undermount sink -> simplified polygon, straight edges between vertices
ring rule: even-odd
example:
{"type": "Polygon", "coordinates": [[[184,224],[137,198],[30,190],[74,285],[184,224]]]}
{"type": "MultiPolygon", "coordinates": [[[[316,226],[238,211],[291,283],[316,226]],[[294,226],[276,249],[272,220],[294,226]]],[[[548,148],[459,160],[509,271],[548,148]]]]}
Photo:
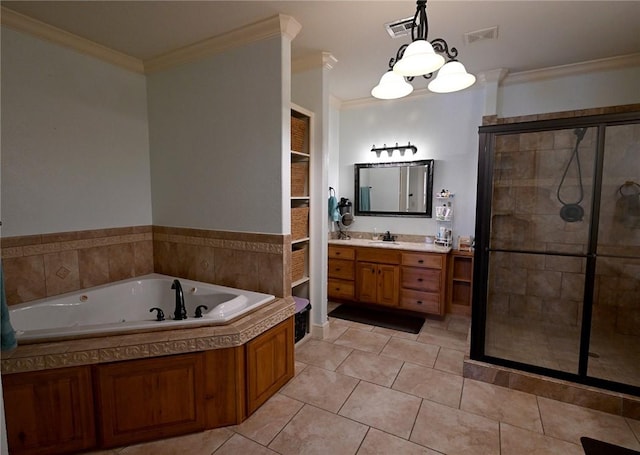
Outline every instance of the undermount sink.
{"type": "Polygon", "coordinates": [[[398,245],[399,243],[395,241],[374,240],[370,240],[370,243],[383,244],[387,244],[398,245]]]}

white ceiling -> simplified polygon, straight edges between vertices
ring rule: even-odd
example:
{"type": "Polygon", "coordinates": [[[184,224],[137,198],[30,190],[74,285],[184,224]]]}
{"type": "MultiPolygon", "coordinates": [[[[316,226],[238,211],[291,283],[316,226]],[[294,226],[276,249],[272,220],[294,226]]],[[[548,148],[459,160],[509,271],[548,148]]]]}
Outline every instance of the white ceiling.
{"type": "MultiPolygon", "coordinates": [[[[412,16],[415,11],[415,1],[407,0],[384,1],[304,1],[2,1],[4,6],[142,60],[157,56],[166,52],[281,13],[293,16],[303,27],[292,43],[292,55],[296,58],[320,51],[329,51],[338,61],[331,73],[331,93],[344,101],[367,97],[400,45],[409,42],[409,38],[391,39],[384,28],[384,23],[412,16]]],[[[432,0],[427,5],[430,39],[441,37],[460,51],[459,59],[473,74],[504,67],[511,73],[610,57],[640,53],[640,1],[466,1],[432,0]],[[463,39],[464,33],[495,26],[499,26],[498,39],[465,45],[463,39]]],[[[418,88],[427,83],[416,80],[413,85],[418,88]]]]}

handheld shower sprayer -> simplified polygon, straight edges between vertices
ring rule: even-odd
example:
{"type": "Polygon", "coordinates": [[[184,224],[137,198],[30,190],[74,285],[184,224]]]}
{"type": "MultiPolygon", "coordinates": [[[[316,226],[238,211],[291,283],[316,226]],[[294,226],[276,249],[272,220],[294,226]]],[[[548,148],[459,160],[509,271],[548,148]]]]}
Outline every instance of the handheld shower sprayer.
{"type": "Polygon", "coordinates": [[[579,146],[585,136],[587,130],[586,126],[581,128],[575,128],[573,132],[576,137],[575,146],[567,164],[558,187],[556,196],[558,200],[562,205],[560,212],[560,217],[567,222],[574,222],[581,221],[584,216],[584,210],[580,204],[583,201],[584,193],[579,153],[579,146]],[[573,203],[568,203],[562,200],[560,193],[572,161],[575,157],[577,169],[579,188],[579,197],[577,201],[573,203]]]}

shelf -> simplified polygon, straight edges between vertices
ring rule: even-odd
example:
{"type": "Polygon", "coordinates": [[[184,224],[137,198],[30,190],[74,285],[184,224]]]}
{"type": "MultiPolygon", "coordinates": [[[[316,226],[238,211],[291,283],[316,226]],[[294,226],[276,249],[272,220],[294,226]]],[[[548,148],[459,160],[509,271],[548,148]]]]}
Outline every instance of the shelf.
{"type": "Polygon", "coordinates": [[[455,282],[466,283],[471,283],[471,281],[470,279],[462,278],[458,278],[454,277],[451,279],[455,282]]]}
{"type": "Polygon", "coordinates": [[[299,152],[291,150],[291,154],[292,160],[305,160],[310,158],[310,154],[302,152],[299,152]]]}
{"type": "Polygon", "coordinates": [[[292,105],[291,110],[291,140],[290,161],[291,183],[290,205],[291,209],[291,241],[290,246],[292,254],[291,270],[292,274],[292,280],[291,284],[292,294],[299,297],[310,299],[310,274],[311,250],[309,228],[309,215],[311,207],[311,193],[310,174],[312,161],[311,157],[313,141],[311,128],[312,124],[312,114],[299,107],[292,105]]]}
{"type": "Polygon", "coordinates": [[[456,250],[450,255],[449,262],[448,305],[447,311],[456,314],[461,314],[469,316],[471,312],[472,300],[473,274],[473,253],[461,252],[456,250]]]}
{"type": "Polygon", "coordinates": [[[296,282],[292,282],[291,287],[294,288],[302,284],[309,282],[310,278],[308,277],[304,277],[300,279],[295,281],[296,282]]]}

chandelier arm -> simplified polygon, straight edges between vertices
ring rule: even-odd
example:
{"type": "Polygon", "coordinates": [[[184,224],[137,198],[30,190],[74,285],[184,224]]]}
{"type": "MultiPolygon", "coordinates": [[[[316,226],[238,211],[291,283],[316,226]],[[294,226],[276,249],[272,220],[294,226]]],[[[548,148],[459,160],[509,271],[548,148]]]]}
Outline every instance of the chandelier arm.
{"type": "Polygon", "coordinates": [[[395,57],[396,58],[392,57],[389,62],[389,69],[391,69],[392,70],[394,65],[403,57],[405,51],[408,46],[408,44],[403,44],[398,50],[395,57]]]}
{"type": "Polygon", "coordinates": [[[447,43],[443,38],[437,38],[433,40],[432,39],[431,44],[434,50],[439,53],[444,54],[448,57],[448,61],[457,61],[458,52],[457,48],[453,47],[450,50],[447,43]]]}

